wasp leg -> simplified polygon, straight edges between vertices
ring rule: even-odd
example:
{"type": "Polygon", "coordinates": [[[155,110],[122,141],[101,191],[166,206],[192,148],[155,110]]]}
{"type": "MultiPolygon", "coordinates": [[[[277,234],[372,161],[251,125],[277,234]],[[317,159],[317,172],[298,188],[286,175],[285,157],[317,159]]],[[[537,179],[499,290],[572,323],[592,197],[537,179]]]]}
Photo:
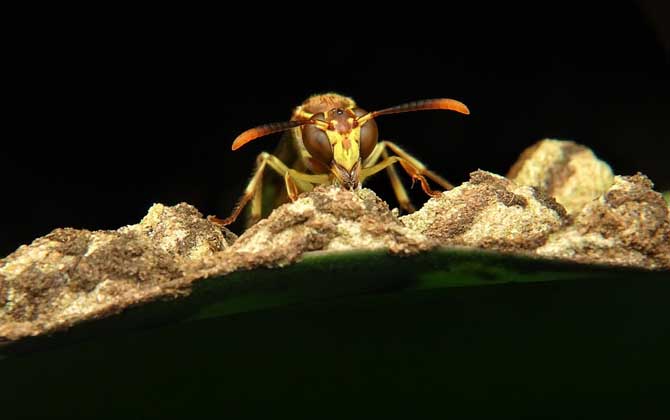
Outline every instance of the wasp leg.
{"type": "Polygon", "coordinates": [[[284,176],[285,184],[288,195],[291,201],[295,201],[296,200],[299,193],[298,187],[297,186],[295,182],[291,177],[291,175],[287,171],[284,176]]]}
{"type": "Polygon", "coordinates": [[[257,186],[254,189],[253,197],[251,203],[251,209],[249,217],[246,221],[245,224],[247,228],[256,223],[260,219],[262,214],[263,194],[263,170],[260,169],[261,159],[262,154],[258,154],[257,161],[256,169],[258,178],[255,180],[257,186]]]}
{"type": "MultiPolygon", "coordinates": [[[[386,169],[393,190],[399,205],[405,212],[410,213],[414,212],[415,208],[411,201],[405,188],[401,181],[394,165],[389,165],[386,169]]],[[[386,142],[383,141],[378,143],[366,160],[363,167],[367,167],[376,164],[381,157],[385,160],[390,157],[386,149],[386,142]]]]}
{"type": "Polygon", "coordinates": [[[283,162],[276,157],[263,151],[258,157],[256,170],[248,184],[242,196],[234,208],[230,216],[224,219],[220,219],[213,216],[208,216],[208,220],[223,226],[228,225],[234,222],[249,201],[254,197],[254,203],[252,203],[252,220],[256,218],[260,218],[260,209],[262,178],[264,170],[268,166],[278,173],[279,175],[284,177],[289,196],[294,199],[300,190],[305,191],[310,190],[313,184],[321,184],[329,182],[329,176],[325,174],[321,175],[311,175],[288,168],[283,162]]]}
{"type": "Polygon", "coordinates": [[[383,141],[382,143],[397,155],[410,162],[413,167],[422,175],[427,177],[435,182],[445,189],[450,190],[454,188],[453,184],[452,184],[439,175],[429,169],[417,159],[410,155],[395,143],[388,141],[383,141]]]}
{"type": "Polygon", "coordinates": [[[361,172],[361,180],[362,180],[396,163],[399,163],[405,171],[411,177],[413,181],[419,181],[424,192],[433,198],[441,195],[441,191],[436,191],[431,189],[426,179],[421,173],[420,169],[415,167],[411,162],[398,156],[392,156],[385,159],[381,162],[367,168],[364,168],[361,172]]]}
{"type": "MultiPolygon", "coordinates": [[[[440,192],[431,189],[425,177],[430,178],[444,188],[448,190],[453,188],[453,185],[440,176],[426,168],[420,161],[409,154],[393,142],[387,141],[381,141],[366,160],[364,166],[369,166],[362,171],[363,178],[367,177],[385,168],[387,169],[394,190],[399,202],[407,197],[406,191],[402,185],[395,170],[391,171],[393,163],[398,162],[414,181],[419,181],[424,192],[432,197],[439,196],[440,192]],[[398,156],[388,157],[387,148],[394,152],[398,156]],[[381,156],[385,159],[380,163],[374,164],[381,156]]],[[[409,197],[405,200],[409,201],[409,197]]]]}

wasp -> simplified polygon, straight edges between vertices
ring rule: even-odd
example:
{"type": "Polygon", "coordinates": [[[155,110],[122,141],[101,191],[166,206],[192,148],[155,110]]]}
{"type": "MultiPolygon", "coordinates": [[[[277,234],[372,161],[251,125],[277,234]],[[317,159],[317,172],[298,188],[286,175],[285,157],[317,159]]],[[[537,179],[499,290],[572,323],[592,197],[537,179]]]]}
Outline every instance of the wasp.
{"type": "Polygon", "coordinates": [[[385,115],[424,110],[449,110],[469,115],[468,107],[457,100],[445,98],[415,101],[369,113],[358,106],[353,99],[334,93],[311,96],[295,108],[289,121],[265,124],[246,130],[236,137],[232,144],[233,151],[256,139],[275,133],[286,131],[283,142],[284,148],[292,149],[297,158],[289,165],[277,155],[263,152],[258,155],[255,171],[244,192],[229,217],[222,220],[210,215],[208,219],[220,225],[228,225],[234,222],[247,204],[251,201],[250,225],[261,219],[263,199],[263,173],[269,167],[282,178],[286,194],[291,201],[296,200],[299,193],[312,190],[316,185],[333,184],[351,190],[358,189],[367,178],[385,169],[388,175],[399,205],[405,212],[413,212],[414,208],[394,166],[397,162],[414,182],[418,181],[426,194],[433,197],[441,193],[430,188],[427,177],[445,189],[454,188],[450,183],[427,167],[392,141],[378,141],[378,127],[374,118],[385,115]]]}

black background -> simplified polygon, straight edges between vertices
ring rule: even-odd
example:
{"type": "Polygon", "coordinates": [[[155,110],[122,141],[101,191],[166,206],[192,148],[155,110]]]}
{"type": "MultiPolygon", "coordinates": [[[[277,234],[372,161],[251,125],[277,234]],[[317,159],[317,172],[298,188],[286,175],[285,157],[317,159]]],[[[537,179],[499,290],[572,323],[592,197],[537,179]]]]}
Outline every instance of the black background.
{"type": "MultiPolygon", "coordinates": [[[[456,184],[468,180],[468,173],[479,168],[504,174],[524,148],[545,137],[575,140],[589,146],[619,174],[646,173],[661,191],[669,189],[670,93],[666,7],[660,2],[608,2],[606,7],[569,5],[562,2],[515,9],[475,2],[468,10],[450,5],[384,5],[364,14],[360,3],[335,3],[324,9],[311,8],[283,7],[292,17],[279,17],[279,12],[254,3],[250,10],[201,11],[194,16],[162,10],[138,13],[132,10],[92,13],[85,19],[46,18],[16,33],[12,41],[18,55],[4,64],[14,75],[6,81],[12,92],[0,162],[4,182],[0,256],[58,227],[111,229],[138,222],[152,203],[190,202],[205,214],[227,215],[244,187],[259,151],[273,149],[279,136],[269,136],[233,153],[229,147],[236,134],[259,123],[287,120],[293,108],[311,94],[333,90],[351,96],[369,111],[423,98],[450,97],[464,101],[473,113],[468,117],[446,112],[425,112],[383,117],[378,121],[382,138],[394,140],[456,184]]],[[[371,180],[369,185],[395,205],[384,175],[371,180]]],[[[420,204],[425,198],[416,188],[411,195],[420,204]]]]}

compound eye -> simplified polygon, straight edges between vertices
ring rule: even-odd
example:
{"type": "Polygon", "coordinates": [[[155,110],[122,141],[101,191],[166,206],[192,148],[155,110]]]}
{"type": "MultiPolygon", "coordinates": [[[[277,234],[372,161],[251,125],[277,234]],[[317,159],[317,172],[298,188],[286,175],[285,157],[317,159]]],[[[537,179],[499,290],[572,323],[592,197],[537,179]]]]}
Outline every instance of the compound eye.
{"type": "MultiPolygon", "coordinates": [[[[371,119],[361,126],[360,137],[360,155],[362,159],[366,159],[371,154],[378,142],[378,128],[374,119],[371,119]]],[[[367,112],[361,108],[357,108],[353,110],[357,117],[359,117],[366,114],[367,112]]]]}
{"type": "MultiPolygon", "coordinates": [[[[317,160],[325,164],[330,164],[333,157],[333,150],[327,135],[323,130],[311,124],[302,125],[302,133],[303,143],[308,152],[317,160]]],[[[326,120],[324,114],[320,113],[313,116],[312,119],[326,120]]]]}

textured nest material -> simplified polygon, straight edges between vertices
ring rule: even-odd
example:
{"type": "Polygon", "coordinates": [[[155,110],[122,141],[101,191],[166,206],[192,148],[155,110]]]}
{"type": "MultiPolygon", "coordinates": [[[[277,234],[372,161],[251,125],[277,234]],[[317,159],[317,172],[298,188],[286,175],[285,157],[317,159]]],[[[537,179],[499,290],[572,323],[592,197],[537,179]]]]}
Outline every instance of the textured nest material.
{"type": "Polygon", "coordinates": [[[641,174],[627,177],[613,176],[607,165],[597,159],[590,150],[571,142],[545,140],[524,152],[509,174],[510,179],[480,170],[472,173],[469,181],[428,201],[418,212],[399,218],[370,190],[348,191],[335,187],[320,187],[277,209],[238,238],[226,229],[210,223],[193,207],[184,203],[170,207],[156,203],[139,224],[110,231],[59,229],[24,246],[0,261],[0,343],[63,329],[83,321],[103,317],[145,302],[188,294],[194,281],[258,267],[279,267],[296,262],[305,252],[383,249],[397,255],[409,255],[442,246],[465,246],[577,261],[670,270],[670,224],[667,205],[661,195],[653,190],[651,181],[641,174]]]}
{"type": "Polygon", "coordinates": [[[257,267],[278,267],[293,263],[305,252],[318,250],[385,249],[400,255],[416,253],[431,246],[424,236],[404,226],[381,199],[368,189],[352,192],[330,187],[316,189],[292,203],[277,209],[266,219],[253,226],[238,239],[229,231],[209,222],[193,207],[184,203],[171,207],[156,203],[139,224],[124,227],[115,231],[92,231],[71,229],[58,229],[28,245],[21,246],[17,251],[0,261],[0,340],[12,340],[65,328],[81,321],[110,315],[131,306],[158,299],[174,297],[188,293],[192,282],[199,279],[257,267]]]}

